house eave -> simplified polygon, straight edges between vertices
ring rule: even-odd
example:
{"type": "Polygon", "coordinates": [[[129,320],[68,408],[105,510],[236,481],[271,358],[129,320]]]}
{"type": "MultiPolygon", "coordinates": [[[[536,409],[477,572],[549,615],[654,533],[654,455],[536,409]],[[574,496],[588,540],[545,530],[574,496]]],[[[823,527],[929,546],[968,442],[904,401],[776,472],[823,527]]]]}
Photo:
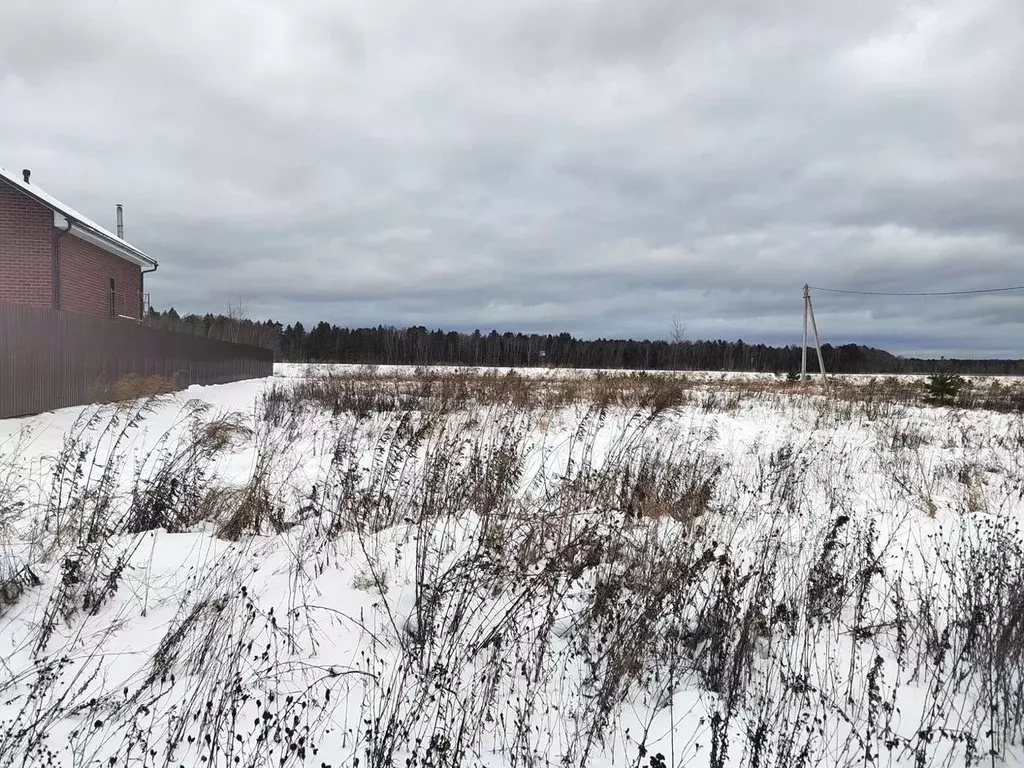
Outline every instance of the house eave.
{"type": "Polygon", "coordinates": [[[158,262],[114,234],[104,230],[96,224],[35,186],[20,180],[0,167],[0,184],[26,196],[30,199],[50,210],[54,216],[54,226],[98,247],[111,254],[143,267],[147,271],[155,270],[158,266],[158,262]]]}
{"type": "Polygon", "coordinates": [[[147,269],[158,267],[158,262],[137,249],[127,247],[108,238],[75,220],[55,212],[54,217],[54,226],[63,230],[67,228],[67,221],[71,222],[68,234],[93,245],[109,253],[147,269]]]}

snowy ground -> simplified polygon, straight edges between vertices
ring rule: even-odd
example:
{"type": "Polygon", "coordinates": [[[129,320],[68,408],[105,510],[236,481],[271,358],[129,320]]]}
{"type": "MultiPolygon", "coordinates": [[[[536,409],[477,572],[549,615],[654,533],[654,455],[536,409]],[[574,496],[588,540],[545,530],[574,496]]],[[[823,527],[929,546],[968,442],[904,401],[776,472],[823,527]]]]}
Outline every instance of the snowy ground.
{"type": "Polygon", "coordinates": [[[340,369],[322,386],[322,370],[280,365],[274,379],[203,388],[118,407],[70,409],[0,424],[0,765],[662,766],[1024,765],[1024,555],[1019,528],[1024,496],[1024,423],[1019,415],[764,390],[753,376],[717,390],[714,376],[693,377],[685,390],[632,381],[614,385],[637,390],[619,399],[582,387],[547,403],[531,400],[499,370],[481,387],[425,380],[438,371],[340,369]],[[381,399],[381,374],[411,381],[381,399]]]}

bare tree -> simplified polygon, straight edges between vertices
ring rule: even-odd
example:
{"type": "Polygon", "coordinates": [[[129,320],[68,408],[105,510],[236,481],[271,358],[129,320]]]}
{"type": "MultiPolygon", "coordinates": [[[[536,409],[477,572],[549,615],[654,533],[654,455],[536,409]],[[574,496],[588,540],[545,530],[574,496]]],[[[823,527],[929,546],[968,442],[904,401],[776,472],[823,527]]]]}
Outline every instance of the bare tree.
{"type": "Polygon", "coordinates": [[[670,338],[673,347],[672,360],[672,365],[673,369],[678,369],[678,360],[680,351],[679,347],[685,338],[687,325],[685,321],[683,321],[678,313],[674,313],[672,318],[670,338]]]}
{"type": "Polygon", "coordinates": [[[226,331],[228,341],[234,342],[238,342],[242,341],[242,331],[245,326],[248,319],[246,306],[242,298],[235,301],[228,301],[226,316],[228,320],[226,331]]]}

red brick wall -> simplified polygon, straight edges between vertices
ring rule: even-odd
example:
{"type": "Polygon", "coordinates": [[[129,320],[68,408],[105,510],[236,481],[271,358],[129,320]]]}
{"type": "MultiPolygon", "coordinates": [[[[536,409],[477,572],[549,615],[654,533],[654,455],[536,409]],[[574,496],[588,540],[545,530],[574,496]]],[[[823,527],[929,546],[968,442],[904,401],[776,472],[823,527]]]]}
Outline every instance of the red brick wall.
{"type": "Polygon", "coordinates": [[[140,309],[139,303],[142,286],[141,267],[104,251],[71,235],[65,235],[60,241],[60,309],[86,314],[110,316],[110,279],[114,278],[117,295],[116,313],[139,318],[140,309]]]}
{"type": "Polygon", "coordinates": [[[52,246],[53,214],[49,209],[18,193],[0,183],[0,300],[48,308],[53,306],[53,279],[52,246]]]}

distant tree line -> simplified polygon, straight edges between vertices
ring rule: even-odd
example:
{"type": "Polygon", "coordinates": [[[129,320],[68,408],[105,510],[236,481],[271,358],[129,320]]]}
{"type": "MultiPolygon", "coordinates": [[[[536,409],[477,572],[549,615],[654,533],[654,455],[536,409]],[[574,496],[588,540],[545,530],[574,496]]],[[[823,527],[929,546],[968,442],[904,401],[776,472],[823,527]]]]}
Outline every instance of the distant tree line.
{"type": "MultiPolygon", "coordinates": [[[[728,340],[664,340],[578,339],[567,333],[541,335],[494,331],[466,333],[411,327],[346,328],[320,322],[307,331],[301,322],[285,326],[273,320],[253,321],[238,313],[180,316],[173,308],[163,312],[150,311],[146,323],[171,330],[271,348],[280,362],[335,362],[357,364],[434,365],[524,367],[544,365],[560,367],[612,369],[750,371],[783,374],[800,371],[801,349],[794,345],[777,347],[728,340]]],[[[948,373],[1024,374],[1024,360],[933,360],[899,357],[877,348],[853,344],[834,346],[825,343],[822,350],[826,369],[831,373],[948,373]]],[[[817,359],[812,349],[808,356],[808,371],[817,372],[817,359]]]]}
{"type": "Polygon", "coordinates": [[[241,316],[241,311],[230,308],[227,314],[216,314],[208,313],[204,315],[190,314],[182,316],[173,308],[159,313],[151,307],[143,321],[149,326],[177,332],[273,349],[277,355],[280,349],[281,324],[270,321],[265,322],[255,321],[241,316]]]}

